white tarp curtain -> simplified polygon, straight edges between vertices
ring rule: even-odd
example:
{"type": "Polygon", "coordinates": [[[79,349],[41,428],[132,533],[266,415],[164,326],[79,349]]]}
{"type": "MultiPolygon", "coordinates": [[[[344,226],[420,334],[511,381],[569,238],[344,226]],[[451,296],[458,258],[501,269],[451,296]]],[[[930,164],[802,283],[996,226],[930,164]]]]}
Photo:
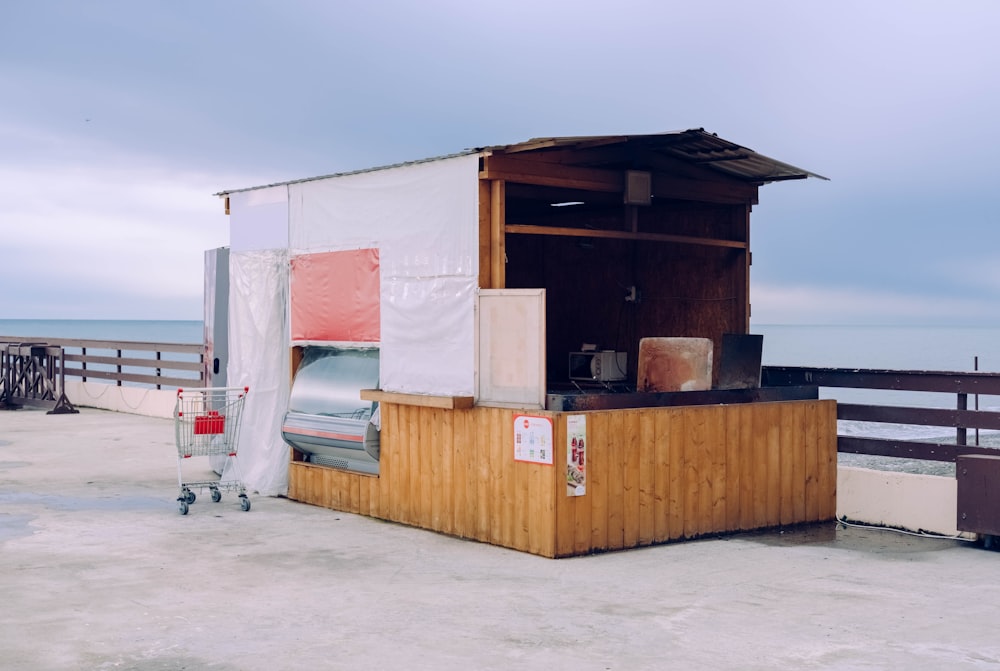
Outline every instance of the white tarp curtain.
{"type": "Polygon", "coordinates": [[[478,282],[478,153],[289,185],[289,246],[292,254],[366,248],[379,249],[381,305],[380,384],[385,391],[454,395],[473,395],[475,382],[475,299],[478,282]]]}
{"type": "Polygon", "coordinates": [[[288,245],[288,188],[284,185],[230,193],[230,249],[234,252],[256,250],[285,249],[288,245]]]}
{"type": "MultiPolygon", "coordinates": [[[[243,480],[249,490],[268,496],[287,494],[289,451],[281,436],[281,423],[289,398],[289,370],[287,309],[288,285],[288,249],[233,252],[230,257],[229,362],[227,369],[227,384],[231,387],[249,386],[250,390],[245,402],[237,453],[243,480]]],[[[223,471],[223,479],[235,478],[230,464],[223,471]]]]}

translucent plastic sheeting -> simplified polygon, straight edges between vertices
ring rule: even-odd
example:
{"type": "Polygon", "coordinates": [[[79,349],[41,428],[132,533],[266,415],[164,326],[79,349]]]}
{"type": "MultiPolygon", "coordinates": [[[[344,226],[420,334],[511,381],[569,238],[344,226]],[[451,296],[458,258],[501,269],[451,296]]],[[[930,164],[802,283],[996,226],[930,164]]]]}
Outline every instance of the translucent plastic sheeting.
{"type": "MultiPolygon", "coordinates": [[[[288,254],[286,249],[232,253],[230,257],[229,364],[227,370],[228,385],[234,387],[249,386],[250,390],[246,398],[237,450],[244,482],[249,489],[268,496],[287,494],[288,474],[288,449],[281,437],[281,420],[288,403],[288,382],[289,378],[287,309],[288,254]]],[[[234,477],[224,471],[223,478],[234,477]]]]}
{"type": "Polygon", "coordinates": [[[378,344],[380,324],[379,258],[377,249],[362,249],[298,255],[291,259],[290,298],[291,338],[293,342],[312,341],[369,342],[378,344]]]}
{"type": "Polygon", "coordinates": [[[233,193],[229,195],[230,203],[230,247],[232,251],[244,251],[278,249],[283,249],[288,246],[289,230],[288,186],[277,186],[233,193]]]}
{"type": "Polygon", "coordinates": [[[475,294],[478,283],[478,153],[289,185],[289,244],[294,254],[376,247],[379,251],[381,307],[381,387],[388,391],[450,395],[472,395],[474,391],[475,294]]]}
{"type": "Polygon", "coordinates": [[[309,347],[304,350],[303,357],[294,378],[288,406],[290,412],[346,418],[366,421],[371,417],[372,402],[360,400],[360,390],[377,388],[379,377],[379,351],[374,349],[361,350],[309,347]]]}

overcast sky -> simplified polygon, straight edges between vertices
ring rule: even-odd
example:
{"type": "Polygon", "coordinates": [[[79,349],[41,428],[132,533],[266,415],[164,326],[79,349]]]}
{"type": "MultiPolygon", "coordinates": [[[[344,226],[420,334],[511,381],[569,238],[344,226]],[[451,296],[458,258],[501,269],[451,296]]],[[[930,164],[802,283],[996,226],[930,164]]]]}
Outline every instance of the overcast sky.
{"type": "Polygon", "coordinates": [[[755,323],[933,323],[1000,324],[1000,213],[996,200],[1000,144],[1000,2],[836,1],[510,1],[164,0],[1,0],[0,22],[0,318],[201,319],[204,250],[228,243],[228,222],[215,192],[447,154],[468,148],[556,135],[642,134],[699,127],[767,155],[831,178],[766,185],[752,216],[751,298],[755,323]]]}

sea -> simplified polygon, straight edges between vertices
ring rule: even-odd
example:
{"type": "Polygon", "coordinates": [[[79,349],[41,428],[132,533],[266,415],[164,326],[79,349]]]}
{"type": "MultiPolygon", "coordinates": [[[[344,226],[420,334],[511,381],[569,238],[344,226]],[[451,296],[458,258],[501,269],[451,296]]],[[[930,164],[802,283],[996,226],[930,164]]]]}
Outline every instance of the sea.
{"type": "MultiPolygon", "coordinates": [[[[762,364],[768,366],[795,366],[963,372],[1000,372],[1000,327],[754,324],[750,332],[763,335],[762,364]]],[[[0,338],[26,339],[64,338],[197,344],[204,341],[203,322],[199,320],[34,320],[0,319],[0,338]]],[[[841,402],[927,407],[956,408],[955,395],[941,394],[824,388],[820,390],[821,398],[834,398],[841,402]]],[[[860,435],[905,440],[954,441],[954,431],[942,428],[840,421],[837,430],[842,435],[860,435]]],[[[1000,396],[969,398],[969,409],[1000,411],[1000,396]]],[[[1000,433],[983,431],[978,437],[985,444],[1000,444],[1000,433]]],[[[871,459],[858,455],[841,455],[841,460],[848,459],[866,466],[871,459]]],[[[970,430],[970,442],[976,438],[970,430]]]]}

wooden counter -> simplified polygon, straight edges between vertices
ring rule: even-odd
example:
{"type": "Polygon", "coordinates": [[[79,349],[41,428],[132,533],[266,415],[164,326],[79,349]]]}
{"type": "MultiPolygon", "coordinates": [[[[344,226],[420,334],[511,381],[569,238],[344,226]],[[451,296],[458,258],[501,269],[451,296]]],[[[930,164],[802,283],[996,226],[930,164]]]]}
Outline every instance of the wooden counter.
{"type": "Polygon", "coordinates": [[[289,499],[369,516],[550,557],[560,557],[623,549],[713,534],[835,519],[836,509],[836,401],[815,400],[601,410],[573,413],[478,407],[457,410],[381,401],[381,473],[376,478],[297,461],[290,462],[289,499]],[[552,418],[554,447],[553,465],[514,461],[514,416],[523,414],[552,418]],[[587,494],[566,496],[567,417],[586,415],[587,447],[587,494]]]}

